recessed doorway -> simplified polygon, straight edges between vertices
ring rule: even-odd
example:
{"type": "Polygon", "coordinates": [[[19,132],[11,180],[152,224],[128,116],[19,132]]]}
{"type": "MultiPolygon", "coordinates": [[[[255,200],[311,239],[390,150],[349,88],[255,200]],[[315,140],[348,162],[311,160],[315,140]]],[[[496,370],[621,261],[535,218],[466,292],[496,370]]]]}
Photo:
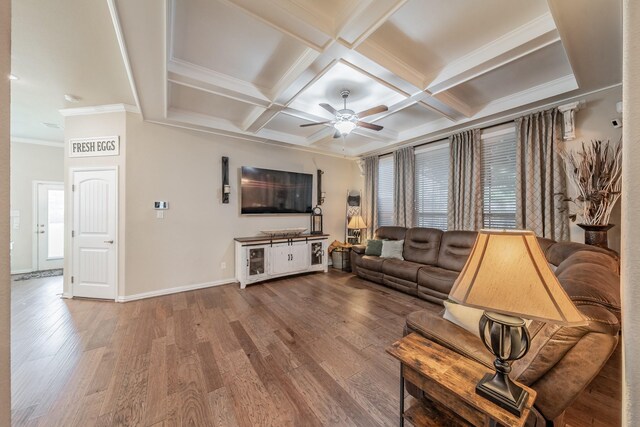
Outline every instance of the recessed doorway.
{"type": "Polygon", "coordinates": [[[34,238],[33,265],[37,271],[63,268],[64,256],[64,199],[64,185],[60,182],[52,182],[34,181],[34,238]]]}

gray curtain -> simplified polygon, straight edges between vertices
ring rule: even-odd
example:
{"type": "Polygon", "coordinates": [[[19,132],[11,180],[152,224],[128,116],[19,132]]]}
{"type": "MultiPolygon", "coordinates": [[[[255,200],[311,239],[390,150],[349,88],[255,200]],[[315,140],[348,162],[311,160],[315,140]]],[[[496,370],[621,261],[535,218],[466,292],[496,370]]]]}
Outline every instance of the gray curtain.
{"type": "Polygon", "coordinates": [[[449,190],[448,201],[448,230],[477,230],[482,228],[483,220],[482,188],[481,179],[481,161],[480,130],[474,129],[454,135],[449,138],[450,148],[449,190]]]}
{"type": "Polygon", "coordinates": [[[516,163],[516,217],[517,227],[533,230],[538,236],[556,240],[569,240],[569,221],[566,211],[567,203],[563,201],[566,190],[566,176],[558,150],[562,135],[561,129],[562,115],[555,109],[536,113],[516,119],[517,154],[516,163]]]}
{"type": "Polygon", "coordinates": [[[394,161],[394,224],[398,226],[409,227],[413,227],[414,209],[414,194],[415,172],[415,156],[413,147],[406,147],[395,151],[393,155],[394,161]]]}
{"type": "Polygon", "coordinates": [[[366,238],[370,239],[374,237],[375,230],[377,227],[377,196],[378,174],[378,156],[372,156],[364,159],[364,181],[365,181],[363,198],[362,203],[362,215],[367,225],[366,238]]]}

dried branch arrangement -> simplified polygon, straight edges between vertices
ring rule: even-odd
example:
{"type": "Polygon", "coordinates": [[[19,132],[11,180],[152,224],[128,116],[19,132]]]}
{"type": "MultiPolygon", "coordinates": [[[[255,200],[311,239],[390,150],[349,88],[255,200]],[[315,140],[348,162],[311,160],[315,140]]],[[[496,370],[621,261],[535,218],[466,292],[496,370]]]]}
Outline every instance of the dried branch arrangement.
{"type": "Polygon", "coordinates": [[[578,209],[577,214],[569,215],[572,221],[576,221],[576,215],[582,217],[583,224],[594,225],[607,225],[613,208],[621,195],[621,172],[622,158],[621,143],[613,145],[608,141],[595,140],[589,145],[582,144],[581,149],[573,152],[563,150],[559,153],[565,161],[568,174],[578,193],[575,198],[566,197],[566,201],[573,202],[578,209]]]}

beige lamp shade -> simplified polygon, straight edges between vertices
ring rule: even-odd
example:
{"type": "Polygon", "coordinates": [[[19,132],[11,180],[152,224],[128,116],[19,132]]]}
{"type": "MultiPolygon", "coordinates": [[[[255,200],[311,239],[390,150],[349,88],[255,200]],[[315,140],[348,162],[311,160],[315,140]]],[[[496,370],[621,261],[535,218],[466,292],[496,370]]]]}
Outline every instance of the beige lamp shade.
{"type": "Polygon", "coordinates": [[[461,304],[497,313],[569,326],[585,325],[586,321],[566,293],[551,270],[533,232],[524,230],[481,230],[467,262],[452,289],[449,298],[461,304]]]}
{"type": "Polygon", "coordinates": [[[367,226],[361,215],[356,215],[352,217],[351,218],[347,227],[349,229],[362,229],[367,228],[367,226]]]}

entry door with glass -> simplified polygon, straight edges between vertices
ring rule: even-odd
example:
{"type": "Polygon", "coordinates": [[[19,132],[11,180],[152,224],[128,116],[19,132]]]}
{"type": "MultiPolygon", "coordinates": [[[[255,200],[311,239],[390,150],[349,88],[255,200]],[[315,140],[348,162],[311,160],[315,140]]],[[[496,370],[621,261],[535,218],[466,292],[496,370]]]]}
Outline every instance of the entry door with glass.
{"type": "Polygon", "coordinates": [[[58,269],[63,267],[64,245],[64,187],[62,183],[35,183],[36,189],[37,204],[35,215],[36,251],[36,270],[58,269]]]}

